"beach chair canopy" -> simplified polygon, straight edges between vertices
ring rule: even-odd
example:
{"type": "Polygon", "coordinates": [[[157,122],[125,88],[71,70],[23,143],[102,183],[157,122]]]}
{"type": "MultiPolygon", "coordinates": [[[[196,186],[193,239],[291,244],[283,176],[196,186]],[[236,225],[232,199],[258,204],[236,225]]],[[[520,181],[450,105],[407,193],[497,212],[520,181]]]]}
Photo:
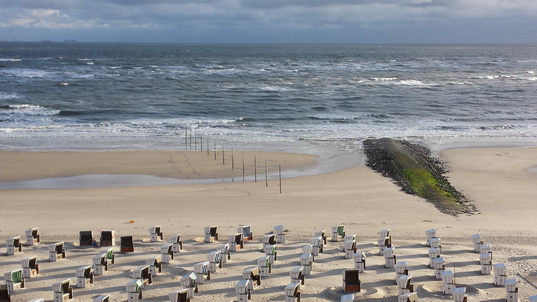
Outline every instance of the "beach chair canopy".
{"type": "Polygon", "coordinates": [[[345,269],[343,273],[343,279],[346,284],[360,284],[359,274],[359,270],[355,269],[345,269]]]}

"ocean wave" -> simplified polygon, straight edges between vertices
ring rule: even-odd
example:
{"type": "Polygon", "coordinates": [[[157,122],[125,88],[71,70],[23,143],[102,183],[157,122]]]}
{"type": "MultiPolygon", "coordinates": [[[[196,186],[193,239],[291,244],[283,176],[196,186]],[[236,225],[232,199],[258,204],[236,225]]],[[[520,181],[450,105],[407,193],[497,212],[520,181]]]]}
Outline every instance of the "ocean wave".
{"type": "Polygon", "coordinates": [[[6,58],[0,58],[0,62],[18,62],[22,61],[22,59],[18,59],[6,58]]]}
{"type": "MultiPolygon", "coordinates": [[[[14,93],[0,92],[0,100],[20,99],[22,97],[16,93],[14,93]]],[[[10,106],[8,105],[7,105],[5,106],[10,106]]]]}

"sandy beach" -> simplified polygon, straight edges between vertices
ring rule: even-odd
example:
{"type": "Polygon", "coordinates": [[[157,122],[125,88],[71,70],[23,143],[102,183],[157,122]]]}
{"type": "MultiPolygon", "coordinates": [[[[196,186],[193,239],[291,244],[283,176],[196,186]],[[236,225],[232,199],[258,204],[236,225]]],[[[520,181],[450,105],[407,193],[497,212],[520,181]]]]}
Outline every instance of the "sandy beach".
{"type": "Polygon", "coordinates": [[[366,253],[367,269],[360,276],[363,291],[355,294],[355,301],[397,301],[398,291],[394,268],[385,268],[385,258],[378,253],[377,241],[379,230],[389,228],[397,261],[408,261],[408,270],[420,301],[452,301],[451,295],[442,294],[442,281],[434,278],[434,270],[429,267],[425,230],[434,229],[441,242],[446,269],[455,270],[456,287],[466,287],[467,301],[505,301],[506,287],[493,285],[494,275],[482,275],[479,254],[474,252],[470,236],[478,233],[492,246],[493,263],[506,263],[508,276],[517,278],[520,302],[537,293],[537,241],[535,197],[537,193],[537,147],[511,148],[454,149],[443,151],[439,156],[450,167],[449,180],[477,206],[478,214],[454,217],[440,213],[433,205],[420,198],[403,193],[389,180],[361,165],[335,172],[286,178],[285,171],[302,171],[315,165],[317,158],[311,155],[261,152],[236,152],[224,155],[191,151],[19,152],[0,152],[0,181],[7,182],[85,175],[148,175],[187,180],[220,179],[212,182],[194,184],[55,189],[6,189],[0,191],[0,248],[5,252],[7,237],[23,236],[27,228],[38,227],[43,242],[33,246],[22,246],[22,253],[0,257],[0,266],[3,272],[20,268],[20,259],[37,256],[41,274],[26,280],[26,288],[15,290],[11,301],[27,301],[34,298],[54,299],[51,284],[68,278],[76,285],[76,268],[90,264],[100,247],[78,247],[79,231],[92,231],[97,242],[100,230],[116,230],[115,262],[104,275],[96,276],[94,284],[86,288],[74,288],[74,301],[91,301],[99,295],[110,294],[111,301],[127,301],[125,286],[133,277],[133,270],[147,259],[160,253],[161,242],[149,242],[149,227],[160,225],[167,243],[172,234],[181,234],[184,248],[143,291],[143,301],[169,301],[168,293],[181,288],[179,279],[192,271],[195,264],[207,260],[207,255],[236,231],[238,225],[250,225],[255,239],[245,243],[244,249],[231,253],[231,259],[211,277],[210,281],[201,286],[193,301],[236,301],[235,286],[245,268],[256,266],[256,260],[263,255],[261,238],[279,224],[285,227],[286,243],[277,244],[278,256],[270,275],[262,278],[262,285],[252,291],[252,301],[284,301],[284,287],[290,283],[289,270],[300,265],[299,256],[315,230],[325,229],[329,239],[323,252],[315,258],[311,275],[306,276],[301,301],[339,301],[342,294],[342,270],[355,267],[352,259],[344,259],[343,241],[330,242],[331,226],[344,225],[347,234],[356,234],[357,249],[366,253]],[[67,258],[49,263],[47,244],[65,240],[67,258]],[[119,236],[133,235],[135,253],[119,254],[119,236]],[[217,226],[221,242],[203,243],[204,226],[217,226]],[[284,176],[281,185],[277,175],[279,165],[284,176]],[[264,163],[269,167],[270,176],[265,180],[264,163]],[[253,182],[254,166],[257,180],[253,182]]]}

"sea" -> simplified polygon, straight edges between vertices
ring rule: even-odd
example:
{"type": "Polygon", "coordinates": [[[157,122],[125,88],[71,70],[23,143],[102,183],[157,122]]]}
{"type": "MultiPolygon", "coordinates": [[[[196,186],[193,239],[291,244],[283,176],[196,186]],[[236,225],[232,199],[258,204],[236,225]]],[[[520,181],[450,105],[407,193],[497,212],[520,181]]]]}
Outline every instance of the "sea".
{"type": "Polygon", "coordinates": [[[44,42],[0,42],[0,150],[21,151],[68,150],[189,150],[201,148],[300,152],[316,154],[346,164],[362,161],[361,152],[363,139],[390,137],[423,144],[434,152],[452,147],[517,146],[537,145],[537,45],[388,45],[264,44],[167,44],[44,42]]]}

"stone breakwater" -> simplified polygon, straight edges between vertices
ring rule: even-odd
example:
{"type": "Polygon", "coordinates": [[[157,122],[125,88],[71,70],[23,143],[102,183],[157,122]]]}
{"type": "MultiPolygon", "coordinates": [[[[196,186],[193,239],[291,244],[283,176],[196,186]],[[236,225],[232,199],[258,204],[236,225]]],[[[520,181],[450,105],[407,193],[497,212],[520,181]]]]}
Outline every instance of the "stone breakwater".
{"type": "Polygon", "coordinates": [[[402,140],[397,140],[389,138],[382,138],[380,139],[371,139],[365,140],[363,144],[366,157],[366,165],[384,176],[393,179],[397,185],[401,187],[404,192],[419,196],[434,204],[441,212],[454,216],[465,213],[470,214],[476,212],[475,208],[464,195],[452,186],[444,175],[447,171],[447,167],[439,160],[431,156],[431,152],[425,147],[402,140]]]}

